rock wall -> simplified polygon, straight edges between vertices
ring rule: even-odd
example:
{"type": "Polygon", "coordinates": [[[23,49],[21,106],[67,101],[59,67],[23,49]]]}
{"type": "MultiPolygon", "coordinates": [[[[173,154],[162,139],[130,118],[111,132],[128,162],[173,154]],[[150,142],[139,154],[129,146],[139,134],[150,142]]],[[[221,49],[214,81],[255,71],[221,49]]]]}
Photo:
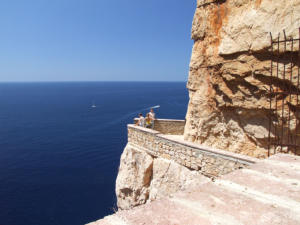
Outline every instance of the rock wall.
{"type": "MultiPolygon", "coordinates": [[[[266,157],[267,153],[268,121],[269,105],[267,92],[270,82],[270,31],[276,36],[285,29],[287,37],[298,37],[298,28],[300,24],[300,0],[198,0],[192,28],[192,36],[194,43],[187,86],[190,98],[186,119],[186,124],[184,134],[186,140],[230,151],[260,158],[266,157]]],[[[284,81],[280,76],[276,85],[280,90],[284,90],[284,81]]],[[[292,126],[293,131],[300,130],[299,121],[292,126]]],[[[297,45],[293,50],[298,51],[297,45]]]]}
{"type": "Polygon", "coordinates": [[[128,209],[162,197],[168,196],[180,190],[185,190],[187,187],[192,188],[205,182],[208,182],[209,179],[205,177],[198,171],[191,171],[187,168],[172,161],[160,158],[156,158],[146,152],[132,146],[128,144],[124,150],[121,159],[119,171],[116,183],[117,204],[119,209],[128,209]]]}

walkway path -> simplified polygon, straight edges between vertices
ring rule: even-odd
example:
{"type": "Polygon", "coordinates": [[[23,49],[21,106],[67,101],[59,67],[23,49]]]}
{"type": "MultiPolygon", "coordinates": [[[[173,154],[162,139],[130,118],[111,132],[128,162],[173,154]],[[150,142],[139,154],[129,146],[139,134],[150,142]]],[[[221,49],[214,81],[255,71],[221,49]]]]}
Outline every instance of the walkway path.
{"type": "Polygon", "coordinates": [[[262,225],[300,225],[300,157],[279,154],[252,166],[248,169],[244,169],[233,172],[213,182],[207,183],[194,190],[190,190],[187,192],[178,193],[171,197],[155,201],[145,205],[137,207],[131,210],[118,212],[101,220],[88,224],[89,225],[148,225],[152,224],[159,225],[262,225]]]}

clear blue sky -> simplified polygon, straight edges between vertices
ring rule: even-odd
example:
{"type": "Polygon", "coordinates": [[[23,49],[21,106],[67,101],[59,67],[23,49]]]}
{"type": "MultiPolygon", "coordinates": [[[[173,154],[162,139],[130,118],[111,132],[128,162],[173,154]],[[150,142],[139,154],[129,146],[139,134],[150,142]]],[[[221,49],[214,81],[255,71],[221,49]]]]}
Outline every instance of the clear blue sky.
{"type": "Polygon", "coordinates": [[[188,76],[188,67],[193,43],[190,38],[192,20],[197,0],[56,0],[2,0],[0,4],[0,81],[108,81],[186,81],[188,76]]]}

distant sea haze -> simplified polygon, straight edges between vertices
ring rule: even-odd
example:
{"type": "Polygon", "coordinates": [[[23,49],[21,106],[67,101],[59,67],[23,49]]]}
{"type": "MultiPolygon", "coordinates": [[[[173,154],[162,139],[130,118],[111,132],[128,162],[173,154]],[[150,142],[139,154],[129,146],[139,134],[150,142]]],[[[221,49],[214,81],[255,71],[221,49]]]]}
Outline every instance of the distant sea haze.
{"type": "Polygon", "coordinates": [[[161,105],[156,110],[156,115],[161,118],[184,119],[186,112],[188,100],[188,94],[184,82],[71,82],[51,83],[0,83],[0,208],[0,225],[60,225],[64,224],[81,225],[98,219],[113,212],[113,208],[116,207],[115,191],[115,180],[117,175],[120,157],[127,140],[127,132],[126,125],[132,122],[134,117],[140,112],[145,114],[151,106],[161,105]]]}

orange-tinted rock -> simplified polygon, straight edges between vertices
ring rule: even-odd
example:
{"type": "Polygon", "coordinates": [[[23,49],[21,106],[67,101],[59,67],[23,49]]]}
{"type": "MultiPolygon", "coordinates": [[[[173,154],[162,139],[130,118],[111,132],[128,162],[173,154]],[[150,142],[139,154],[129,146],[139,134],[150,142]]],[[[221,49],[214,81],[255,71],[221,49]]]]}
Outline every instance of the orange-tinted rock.
{"type": "MultiPolygon", "coordinates": [[[[285,28],[287,37],[298,37],[298,27],[300,23],[300,1],[284,0],[280,1],[264,0],[229,0],[211,1],[199,0],[194,19],[192,30],[192,37],[195,41],[191,57],[189,77],[187,85],[190,98],[186,119],[184,136],[186,140],[217,148],[262,158],[267,156],[268,130],[269,99],[267,95],[270,82],[270,63],[271,55],[269,50],[270,42],[270,31],[274,37],[285,28]]],[[[296,120],[297,114],[291,113],[291,131],[300,130],[300,124],[296,120]]],[[[285,81],[281,74],[276,84],[278,91],[286,90],[285,81]]],[[[283,71],[283,64],[279,62],[279,71],[283,71]]],[[[296,99],[292,96],[291,103],[295,104],[296,99]]],[[[294,46],[294,51],[298,51],[299,46],[294,46]]],[[[297,68],[293,67],[295,75],[297,68]]],[[[278,51],[282,52],[282,45],[278,51]]],[[[288,114],[283,114],[286,119],[288,114]]],[[[296,83],[296,75],[293,82],[296,83]]],[[[282,104],[278,102],[278,107],[282,104]]],[[[285,129],[285,133],[290,132],[285,129]]],[[[275,113],[280,114],[279,110],[275,113]]]]}

